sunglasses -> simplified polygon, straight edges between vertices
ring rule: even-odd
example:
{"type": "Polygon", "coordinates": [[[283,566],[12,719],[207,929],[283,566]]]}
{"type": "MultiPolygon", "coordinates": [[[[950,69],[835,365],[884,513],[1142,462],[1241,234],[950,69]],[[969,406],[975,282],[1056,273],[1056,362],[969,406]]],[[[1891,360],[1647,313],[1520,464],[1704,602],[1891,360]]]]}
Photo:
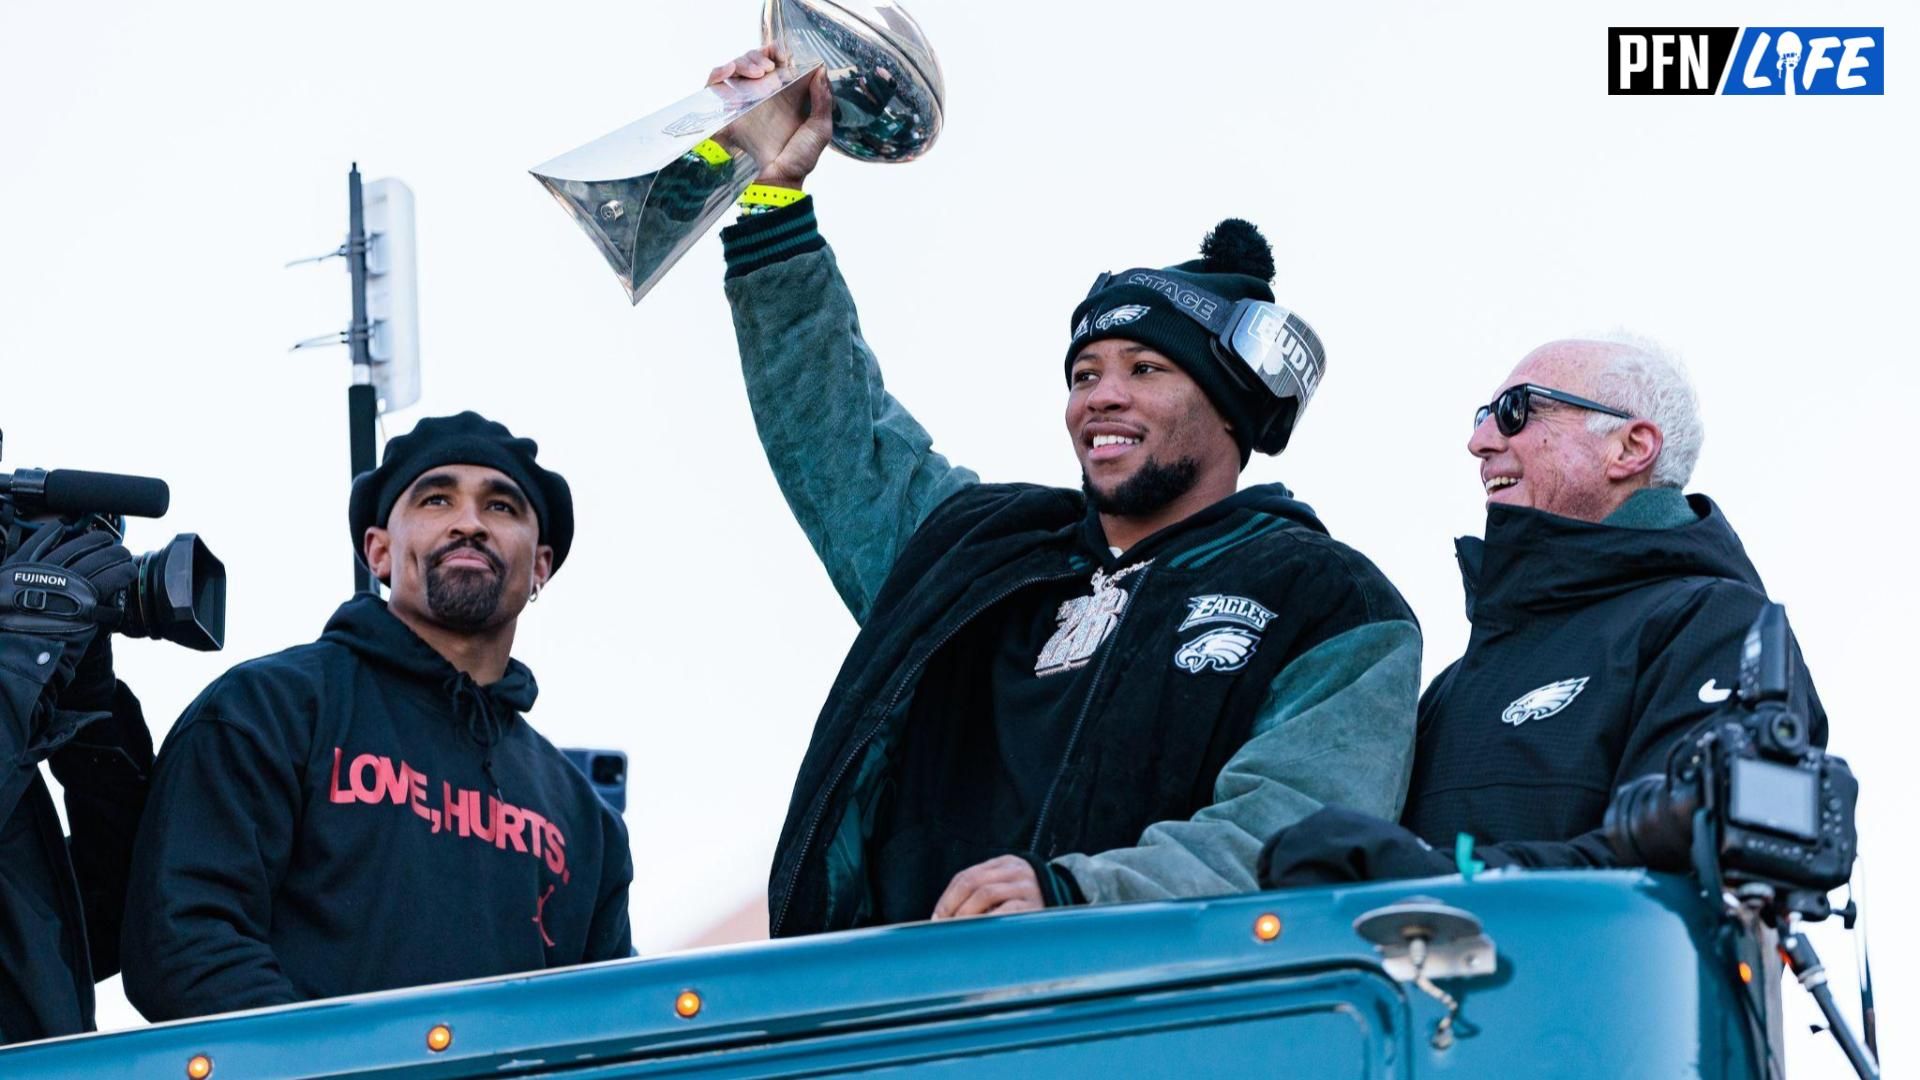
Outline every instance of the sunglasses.
{"type": "Polygon", "coordinates": [[[1566,392],[1528,383],[1511,387],[1501,393],[1489,404],[1476,409],[1474,425],[1476,429],[1492,415],[1499,431],[1507,437],[1515,436],[1524,428],[1530,417],[1530,400],[1535,396],[1551,401],[1624,419],[1632,419],[1631,414],[1566,392]]]}

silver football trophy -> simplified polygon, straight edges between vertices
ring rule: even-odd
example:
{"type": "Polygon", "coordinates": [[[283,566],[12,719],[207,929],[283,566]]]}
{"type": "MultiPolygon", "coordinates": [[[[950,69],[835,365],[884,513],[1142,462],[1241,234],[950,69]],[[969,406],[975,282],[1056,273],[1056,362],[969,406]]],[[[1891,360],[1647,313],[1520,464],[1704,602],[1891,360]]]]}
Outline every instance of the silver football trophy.
{"type": "Polygon", "coordinates": [[[861,161],[902,162],[922,155],[941,129],[944,89],[937,61],[920,28],[901,6],[881,0],[766,0],[762,18],[763,41],[784,44],[793,62],[758,80],[727,80],[530,170],[587,234],[618,275],[632,302],[637,303],[742,193],[804,120],[808,75],[825,66],[834,104],[833,146],[861,161]]]}

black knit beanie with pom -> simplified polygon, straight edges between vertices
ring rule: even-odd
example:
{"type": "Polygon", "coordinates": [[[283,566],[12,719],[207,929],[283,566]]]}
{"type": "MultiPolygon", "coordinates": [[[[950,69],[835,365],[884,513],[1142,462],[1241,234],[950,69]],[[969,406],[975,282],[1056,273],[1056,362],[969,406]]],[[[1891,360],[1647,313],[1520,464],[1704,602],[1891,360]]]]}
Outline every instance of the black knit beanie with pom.
{"type": "MultiPolygon", "coordinates": [[[[1090,343],[1117,337],[1144,344],[1165,355],[1196,382],[1229,425],[1241,452],[1243,468],[1251,456],[1254,438],[1266,420],[1257,393],[1236,384],[1225,371],[1213,345],[1214,335],[1204,325],[1175,308],[1180,299],[1152,286],[1125,280],[1124,273],[1089,295],[1074,310],[1070,323],[1073,335],[1066,355],[1066,373],[1071,387],[1073,359],[1090,343]]],[[[1161,269],[1157,275],[1197,287],[1230,302],[1248,298],[1274,302],[1271,287],[1275,266],[1270,246],[1253,224],[1231,217],[1220,222],[1203,240],[1200,258],[1161,269]]]]}

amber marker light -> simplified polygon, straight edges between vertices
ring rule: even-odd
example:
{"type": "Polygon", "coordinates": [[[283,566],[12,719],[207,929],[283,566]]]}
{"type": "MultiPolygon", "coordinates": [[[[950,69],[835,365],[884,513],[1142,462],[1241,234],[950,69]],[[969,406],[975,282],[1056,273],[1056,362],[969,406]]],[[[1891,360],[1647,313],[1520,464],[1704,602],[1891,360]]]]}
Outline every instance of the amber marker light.
{"type": "Polygon", "coordinates": [[[443,1023],[432,1026],[426,1034],[426,1044],[429,1050],[436,1053],[445,1051],[450,1047],[453,1040],[453,1032],[449,1025],[443,1023]]]}
{"type": "Polygon", "coordinates": [[[1269,913],[1260,915],[1256,920],[1254,926],[1254,935],[1259,942],[1272,942],[1280,936],[1282,929],[1282,924],[1280,919],[1276,914],[1269,913]]]}
{"type": "Polygon", "coordinates": [[[693,990],[687,990],[680,993],[676,999],[674,1006],[676,1014],[683,1019],[690,1019],[694,1017],[701,1011],[703,1004],[701,996],[693,990]]]}
{"type": "Polygon", "coordinates": [[[1746,962],[1743,961],[1738,964],[1738,974],[1743,984],[1750,984],[1753,977],[1753,972],[1751,966],[1746,962]]]}
{"type": "Polygon", "coordinates": [[[190,1058],[186,1066],[186,1075],[192,1080],[206,1080],[213,1073],[213,1060],[206,1054],[197,1054],[190,1058]]]}

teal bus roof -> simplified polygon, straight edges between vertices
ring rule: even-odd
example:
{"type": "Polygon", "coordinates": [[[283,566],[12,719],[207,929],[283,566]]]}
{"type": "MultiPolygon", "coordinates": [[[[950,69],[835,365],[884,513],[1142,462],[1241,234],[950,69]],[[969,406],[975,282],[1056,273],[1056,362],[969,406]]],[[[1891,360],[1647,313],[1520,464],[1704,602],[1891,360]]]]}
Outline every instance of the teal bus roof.
{"type": "Polygon", "coordinates": [[[1217,1073],[1373,1077],[1532,1075],[1596,1076],[1752,1076],[1763,1052],[1748,1018],[1754,992],[1734,974],[1740,961],[1762,962],[1750,939],[1729,933],[1689,881],[1636,871],[1511,872],[1175,902],[1116,905],[864,930],[337,999],[39,1043],[0,1051],[0,1077],[182,1076],[196,1054],[211,1059],[214,1077],[699,1076],[821,1075],[846,1071],[964,1069],[970,1075],[1193,1075],[1217,1073]],[[1445,1011],[1434,997],[1394,978],[1353,924],[1363,914],[1420,895],[1474,914],[1497,947],[1498,965],[1489,974],[1440,980],[1461,1005],[1452,1046],[1437,1049],[1431,1035],[1445,1011]],[[1277,916],[1279,932],[1268,942],[1255,929],[1262,915],[1277,916]],[[444,1050],[428,1046],[436,1025],[452,1036],[444,1050]]]}

